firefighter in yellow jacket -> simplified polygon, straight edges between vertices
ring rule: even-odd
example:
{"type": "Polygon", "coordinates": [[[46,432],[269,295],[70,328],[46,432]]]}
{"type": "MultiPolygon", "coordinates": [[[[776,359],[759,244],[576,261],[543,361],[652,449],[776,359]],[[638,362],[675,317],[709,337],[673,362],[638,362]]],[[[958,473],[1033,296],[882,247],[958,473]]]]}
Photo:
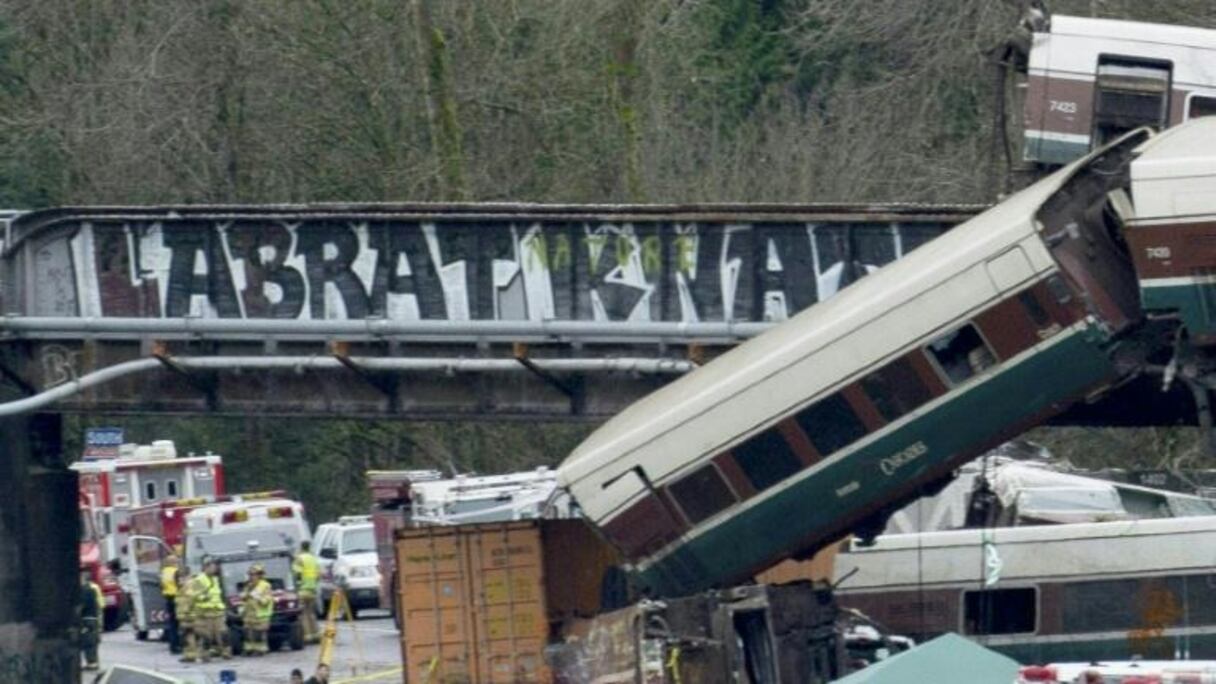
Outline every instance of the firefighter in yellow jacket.
{"type": "Polygon", "coordinates": [[[293,559],[292,568],[296,581],[296,587],[301,608],[300,616],[304,635],[305,643],[319,642],[320,638],[314,607],[320,571],[320,564],[316,557],[310,552],[310,541],[302,541],[300,550],[293,559]]]}
{"type": "Polygon", "coordinates": [[[182,653],[179,622],[176,610],[176,599],[178,591],[177,574],[179,565],[177,556],[171,554],[165,558],[160,577],[162,596],[164,600],[167,617],[164,629],[165,640],[168,641],[170,652],[174,654],[182,653]]]}
{"type": "Polygon", "coordinates": [[[231,658],[231,647],[228,641],[228,632],[225,622],[225,604],[219,577],[219,564],[213,559],[207,559],[203,565],[203,572],[195,575],[190,584],[191,589],[192,617],[195,633],[198,639],[201,659],[206,663],[215,654],[226,659],[231,658]]]}
{"type": "Polygon", "coordinates": [[[244,641],[244,653],[251,656],[260,656],[269,652],[268,641],[268,633],[273,612],[274,600],[270,583],[265,578],[264,566],[256,563],[250,567],[246,584],[242,596],[241,610],[243,623],[244,641]]]}
{"type": "Polygon", "coordinates": [[[188,567],[183,566],[176,572],[177,591],[174,601],[180,641],[182,645],[182,662],[192,663],[198,661],[199,655],[198,640],[195,631],[192,596],[192,586],[190,573],[188,567]]]}
{"type": "Polygon", "coordinates": [[[79,589],[78,604],[80,649],[85,658],[84,670],[99,670],[98,652],[104,607],[104,600],[99,586],[92,581],[90,570],[81,567],[80,571],[81,585],[79,589]]]}

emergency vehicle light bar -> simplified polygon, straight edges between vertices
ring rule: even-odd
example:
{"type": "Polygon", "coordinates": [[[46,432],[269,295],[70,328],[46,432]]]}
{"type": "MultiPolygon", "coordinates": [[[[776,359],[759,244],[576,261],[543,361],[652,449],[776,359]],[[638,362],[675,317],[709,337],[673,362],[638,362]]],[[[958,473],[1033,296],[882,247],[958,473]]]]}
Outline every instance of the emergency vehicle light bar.
{"type": "Polygon", "coordinates": [[[167,509],[171,508],[190,507],[211,503],[215,502],[211,499],[206,497],[195,497],[193,498],[186,498],[163,502],[162,507],[167,509]]]}
{"type": "Polygon", "coordinates": [[[275,498],[283,498],[286,494],[285,490],[267,490],[263,491],[237,494],[230,497],[234,501],[251,501],[275,498]]]}

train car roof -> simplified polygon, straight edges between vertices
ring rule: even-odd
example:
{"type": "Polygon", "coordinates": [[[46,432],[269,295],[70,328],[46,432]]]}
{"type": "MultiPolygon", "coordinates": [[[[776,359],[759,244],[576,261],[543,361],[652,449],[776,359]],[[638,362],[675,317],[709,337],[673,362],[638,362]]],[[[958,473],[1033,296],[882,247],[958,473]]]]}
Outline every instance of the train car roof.
{"type": "Polygon", "coordinates": [[[1055,35],[1067,35],[1147,43],[1160,43],[1209,49],[1216,49],[1216,30],[1198,27],[1111,19],[1079,17],[1055,14],[1051,16],[1050,34],[1055,35]]]}
{"type": "Polygon", "coordinates": [[[978,587],[985,571],[979,561],[985,553],[984,544],[992,544],[1001,562],[999,585],[1013,586],[1030,581],[1073,579],[1077,580],[1201,572],[1210,573],[1210,544],[1216,533],[1216,516],[1191,517],[972,529],[879,536],[872,547],[854,547],[836,556],[835,577],[842,591],[889,591],[907,587],[970,584],[978,587]]]}
{"type": "MultiPolygon", "coordinates": [[[[677,428],[730,397],[784,369],[874,317],[877,310],[891,309],[940,284],[951,275],[990,258],[1010,241],[1009,232],[1023,234],[1033,230],[1033,220],[1043,203],[1098,153],[1091,153],[1014,195],[854,284],[677,380],[640,399],[595,431],[571,453],[558,469],[559,483],[568,487],[612,463],[623,460],[651,440],[677,428]],[[899,302],[892,302],[892,292],[902,295],[899,302]]],[[[698,443],[724,444],[742,435],[740,426],[720,423],[704,425],[697,436],[698,443]]],[[[852,368],[829,371],[842,380],[880,359],[862,359],[852,368]]],[[[634,464],[626,461],[604,475],[605,480],[630,469],[634,464]]],[[[906,339],[890,339],[890,353],[906,346],[906,339]]]]}
{"type": "Polygon", "coordinates": [[[1212,141],[1216,140],[1216,115],[1192,120],[1187,125],[1170,128],[1140,145],[1136,150],[1138,157],[1132,164],[1132,181],[1163,178],[1175,178],[1187,176],[1216,176],[1216,155],[1213,151],[1212,141]]]}

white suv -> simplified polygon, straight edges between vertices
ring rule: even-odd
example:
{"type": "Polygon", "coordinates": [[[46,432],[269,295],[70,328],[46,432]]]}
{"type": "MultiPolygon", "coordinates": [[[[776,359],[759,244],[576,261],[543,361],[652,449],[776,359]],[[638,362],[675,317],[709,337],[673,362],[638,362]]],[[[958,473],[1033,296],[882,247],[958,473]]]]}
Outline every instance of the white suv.
{"type": "Polygon", "coordinates": [[[336,587],[341,587],[346,594],[353,616],[357,616],[358,610],[379,607],[380,579],[373,527],[369,516],[342,516],[337,523],[327,523],[319,526],[314,536],[313,543],[322,570],[318,590],[317,613],[323,616],[336,587]]]}

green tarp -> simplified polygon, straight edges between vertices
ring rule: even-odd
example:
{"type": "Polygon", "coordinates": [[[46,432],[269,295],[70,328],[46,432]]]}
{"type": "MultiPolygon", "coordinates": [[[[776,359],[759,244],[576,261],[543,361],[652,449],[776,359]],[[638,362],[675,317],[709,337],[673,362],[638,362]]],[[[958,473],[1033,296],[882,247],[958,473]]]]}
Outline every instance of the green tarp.
{"type": "Polygon", "coordinates": [[[1019,668],[1018,662],[955,634],[949,633],[835,681],[834,684],[1014,684],[1019,668]]]}

